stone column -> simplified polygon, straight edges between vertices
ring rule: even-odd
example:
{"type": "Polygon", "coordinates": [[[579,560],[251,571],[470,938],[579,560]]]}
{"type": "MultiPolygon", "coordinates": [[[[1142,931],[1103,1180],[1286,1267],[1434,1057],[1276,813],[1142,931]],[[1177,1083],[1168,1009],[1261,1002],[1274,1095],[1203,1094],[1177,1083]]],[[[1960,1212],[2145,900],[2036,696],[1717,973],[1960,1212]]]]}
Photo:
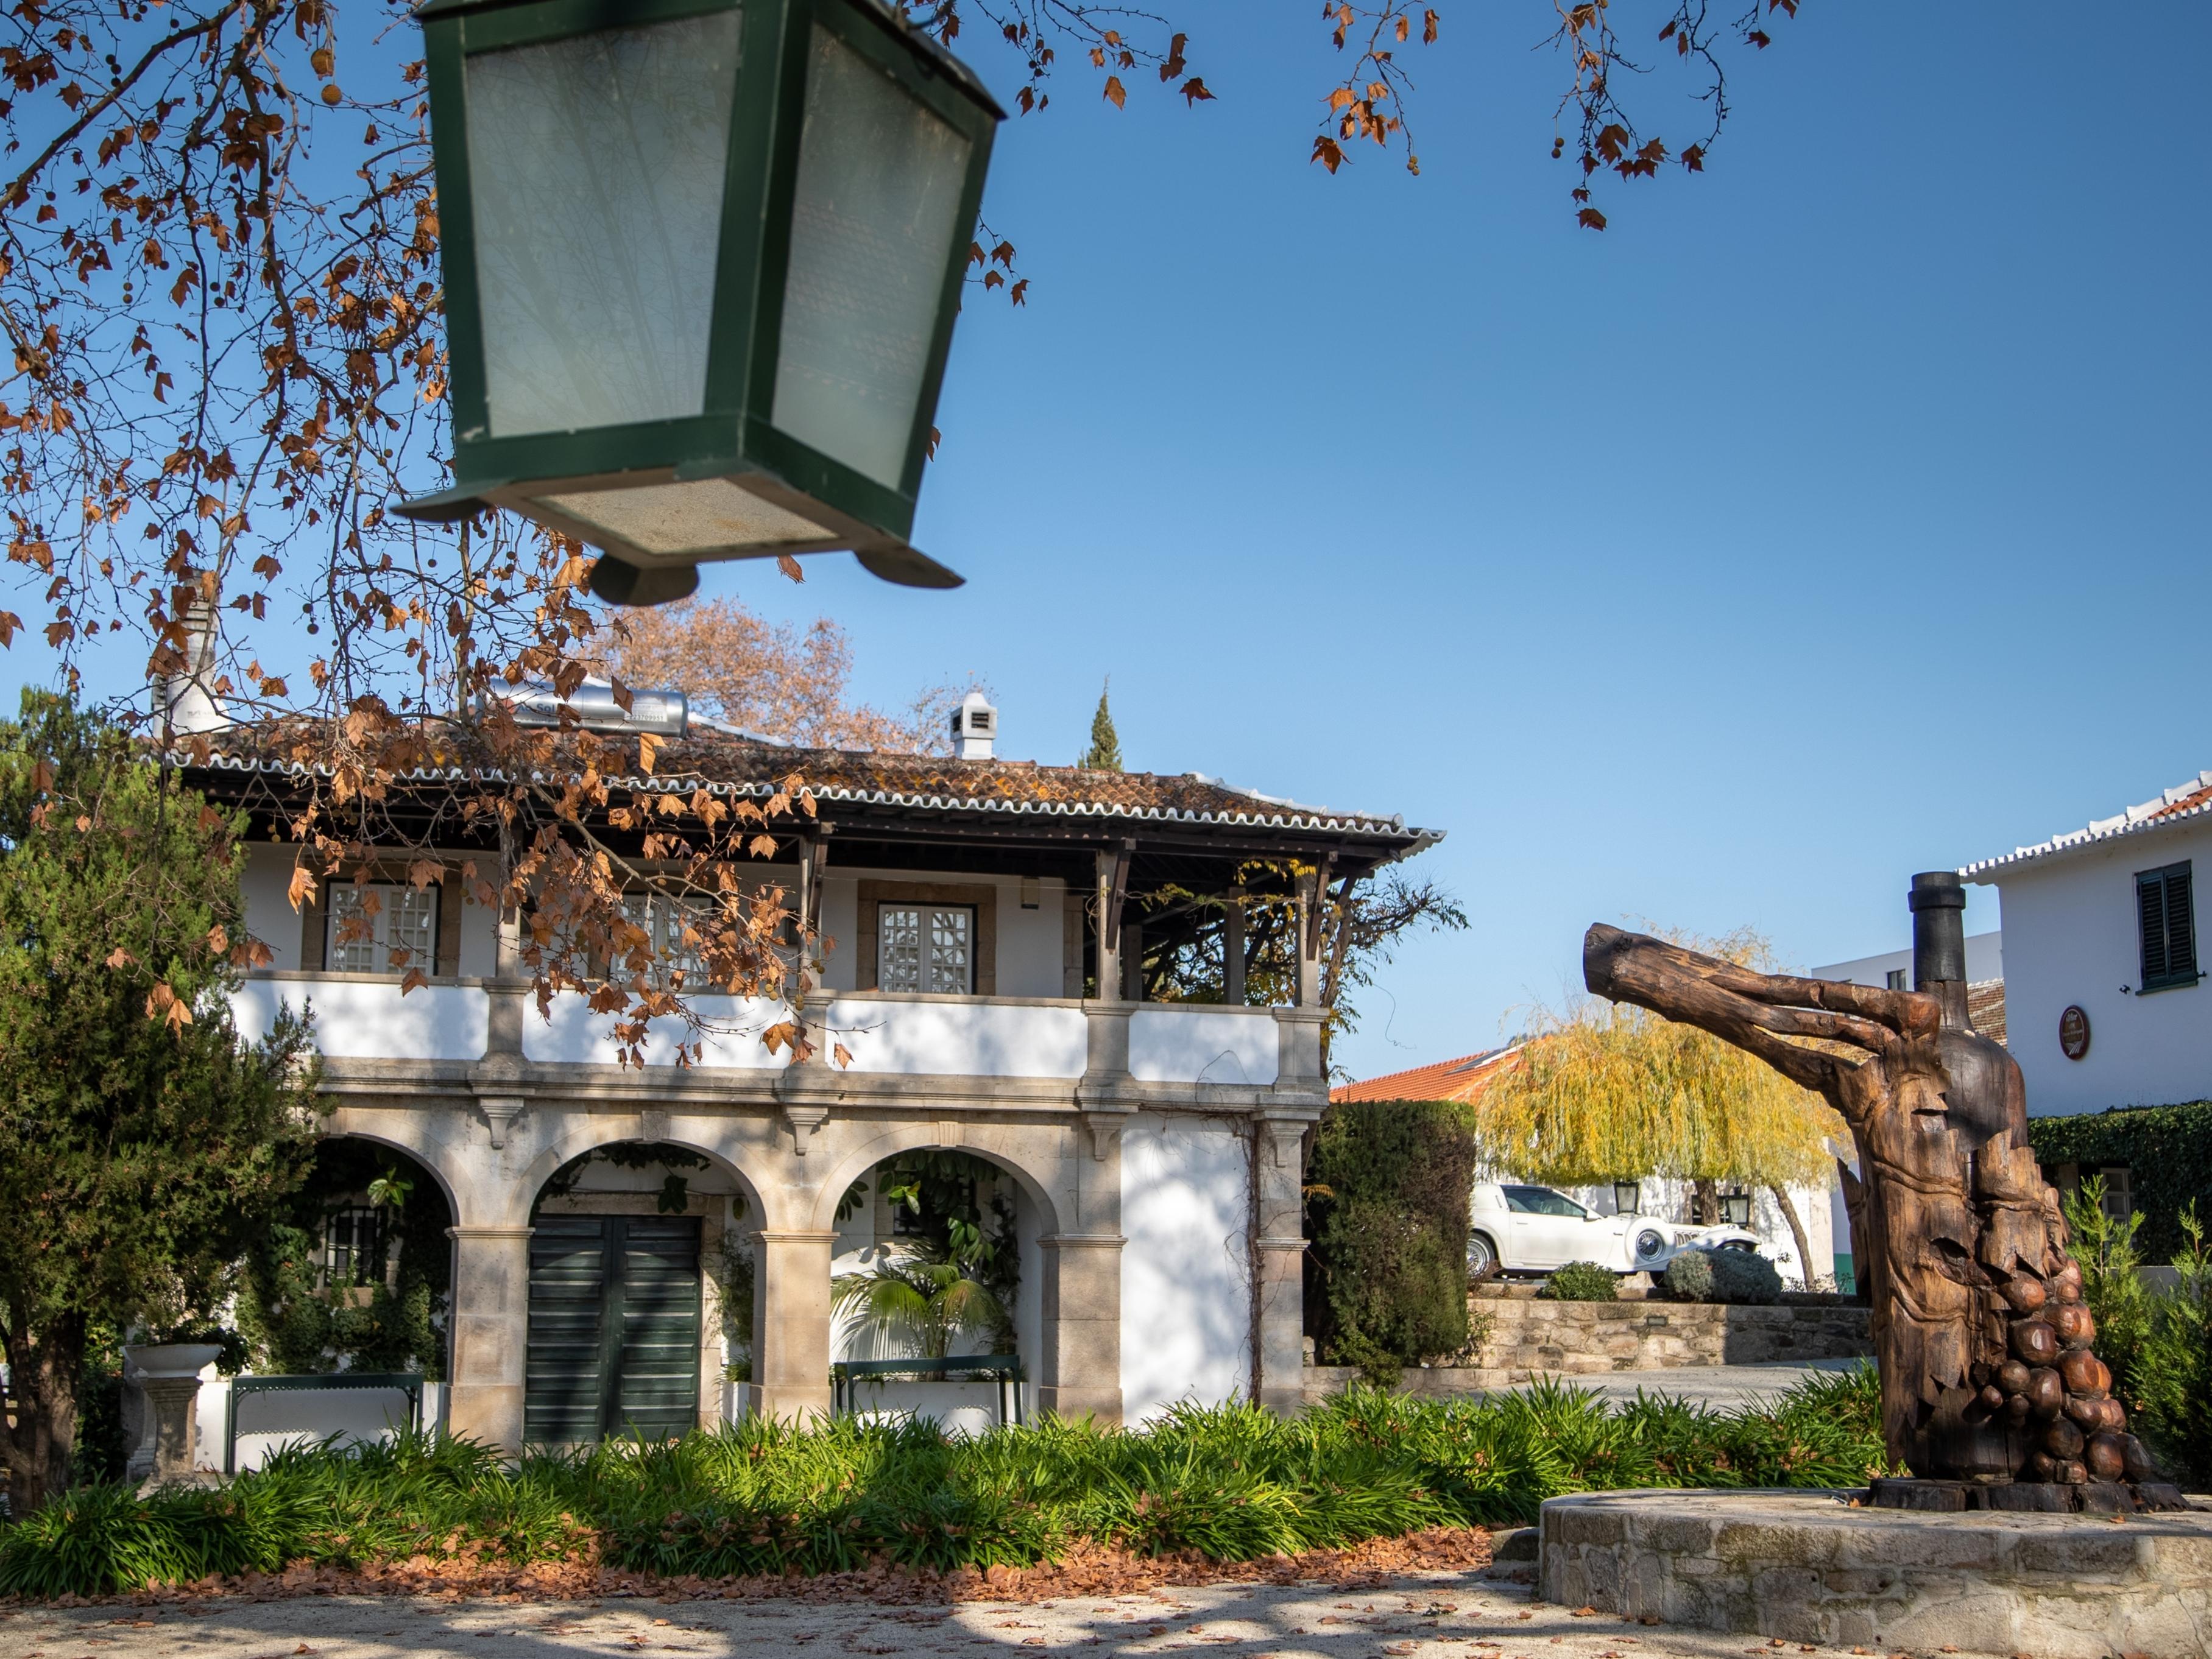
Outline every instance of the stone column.
{"type": "Polygon", "coordinates": [[[759,1248],[753,1343],[753,1379],[746,1392],[748,1412],[792,1421],[829,1415],[830,1409],[830,1265],[836,1234],[833,1231],[763,1232],[755,1234],[759,1248]]]}
{"type": "Polygon", "coordinates": [[[457,1225],[447,1230],[453,1241],[452,1365],[447,1396],[449,1432],[474,1439],[509,1456],[518,1456],[522,1447],[529,1297],[529,1240],[534,1229],[526,1225],[457,1225]]]}
{"type": "Polygon", "coordinates": [[[1258,1236],[1255,1240],[1257,1353],[1255,1370],[1259,1403],[1284,1416],[1295,1414],[1304,1406],[1303,1258],[1305,1246],[1302,1233],[1302,1141],[1310,1120],[1304,1117],[1268,1117],[1259,1120],[1255,1142],[1258,1236]]]}
{"type": "Polygon", "coordinates": [[[1123,1417],[1121,1378],[1121,1258],[1125,1239],[1117,1233],[1061,1233],[1039,1239],[1043,1269],[1042,1294],[1043,1353],[1038,1378],[1037,1399],[1040,1410],[1069,1417],[1093,1416],[1103,1424],[1118,1425],[1123,1417]]]}

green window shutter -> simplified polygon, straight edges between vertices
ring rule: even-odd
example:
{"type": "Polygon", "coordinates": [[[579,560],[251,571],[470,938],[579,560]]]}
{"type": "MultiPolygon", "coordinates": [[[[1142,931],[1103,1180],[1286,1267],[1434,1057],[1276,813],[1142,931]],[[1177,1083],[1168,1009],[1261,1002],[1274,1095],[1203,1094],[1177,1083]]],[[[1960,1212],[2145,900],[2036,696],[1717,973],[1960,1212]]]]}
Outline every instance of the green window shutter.
{"type": "Polygon", "coordinates": [[[652,1439],[679,1436],[696,1426],[699,1401],[701,1295],[698,1221],[694,1218],[625,1218],[619,1362],[607,1432],[652,1439]]]}
{"type": "Polygon", "coordinates": [[[2193,888],[2191,864],[2185,863],[2136,874],[2142,991],[2195,984],[2199,978],[2193,927],[2193,888]]]}
{"type": "Polygon", "coordinates": [[[2178,981],[2193,981],[2198,975],[2193,924],[2192,875],[2191,864],[2185,863],[2168,869],[2165,886],[2166,905],[2166,931],[2168,972],[2178,981]]]}
{"type": "Polygon", "coordinates": [[[539,1217],[532,1234],[525,1404],[525,1440],[534,1444],[574,1444],[632,1432],[647,1439],[678,1436],[696,1426],[698,1414],[701,1319],[700,1229],[697,1219],[572,1215],[539,1217]]]}
{"type": "Polygon", "coordinates": [[[609,1287],[606,1217],[539,1217],[530,1241],[531,1275],[525,1402],[525,1438],[532,1444],[572,1444],[598,1439],[604,1412],[605,1309],[609,1287]]]}

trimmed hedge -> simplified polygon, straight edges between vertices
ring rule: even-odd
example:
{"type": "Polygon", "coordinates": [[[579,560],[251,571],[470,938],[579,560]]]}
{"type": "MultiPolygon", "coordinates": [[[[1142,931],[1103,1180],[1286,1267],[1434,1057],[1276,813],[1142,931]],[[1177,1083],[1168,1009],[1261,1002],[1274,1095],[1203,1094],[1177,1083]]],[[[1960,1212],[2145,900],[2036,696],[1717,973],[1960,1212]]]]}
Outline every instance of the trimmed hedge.
{"type": "Polygon", "coordinates": [[[1317,1126],[1306,1179],[1307,1317],[1322,1363],[1358,1366],[1376,1381],[1389,1381],[1398,1367],[1459,1353],[1468,1342],[1466,1254],[1469,1199],[1477,1159],[1472,1106],[1455,1101],[1332,1103],[1317,1126]]]}
{"type": "Polygon", "coordinates": [[[1678,1300],[1749,1305],[1770,1305],[1779,1301],[1784,1288],[1778,1269],[1763,1256],[1747,1250],[1686,1250],[1673,1258],[1662,1277],[1668,1293],[1678,1300]]]}
{"type": "Polygon", "coordinates": [[[2189,1203],[2212,1192],[2212,1100],[2153,1107],[2115,1107],[2099,1113],[2030,1118],[2029,1141],[2039,1163],[2046,1167],[2073,1162],[2087,1176],[2107,1166],[2128,1167],[2133,1205],[2144,1220],[2136,1244],[2145,1262],[2171,1262],[2185,1246],[2179,1216],[2189,1203]]]}

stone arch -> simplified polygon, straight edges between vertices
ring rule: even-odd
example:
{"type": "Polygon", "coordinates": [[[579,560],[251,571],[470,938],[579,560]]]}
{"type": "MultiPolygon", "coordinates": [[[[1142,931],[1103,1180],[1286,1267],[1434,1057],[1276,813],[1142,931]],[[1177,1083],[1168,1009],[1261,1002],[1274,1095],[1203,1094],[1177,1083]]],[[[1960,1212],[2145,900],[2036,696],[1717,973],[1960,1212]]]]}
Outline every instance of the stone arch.
{"type": "Polygon", "coordinates": [[[373,1108],[342,1107],[331,1115],[320,1139],[357,1139],[403,1153],[436,1180],[451,1214],[458,1221],[466,1217],[463,1197],[474,1196],[465,1151],[448,1162],[448,1153],[457,1152],[444,1139],[427,1132],[426,1114],[408,1111],[389,1111],[373,1108]]]}
{"type": "MultiPolygon", "coordinates": [[[[526,1222],[541,1190],[553,1173],[574,1157],[602,1147],[642,1141],[642,1135],[615,1133],[604,1120],[576,1128],[539,1151],[522,1170],[510,1188],[509,1204],[517,1224],[526,1222]]],[[[653,1143],[680,1147],[708,1159],[712,1165],[734,1178],[748,1205],[756,1226],[774,1226],[781,1220],[784,1206],[777,1202],[781,1193],[780,1184],[763,1178],[726,1145],[714,1145],[709,1138],[684,1135],[672,1126],[651,1137],[653,1143]]]]}
{"type": "MultiPolygon", "coordinates": [[[[1049,1238],[1060,1231],[1062,1207],[1054,1196],[1057,1173],[1035,1166],[1058,1161],[1058,1154],[1039,1147],[1046,1156],[1039,1159],[1024,1146],[1020,1152],[1009,1151],[997,1143],[1000,1134],[969,1123],[959,1141],[948,1141],[936,1122],[890,1126],[848,1153],[815,1195],[810,1226],[818,1232],[835,1232],[837,1203],[850,1185],[882,1161],[908,1151],[931,1149],[963,1152],[985,1159],[1009,1175],[1037,1214],[1042,1234],[1049,1238]]],[[[1056,1138],[1065,1132],[1056,1125],[1044,1128],[1024,1125],[1007,1127],[1017,1141],[1056,1138]]]]}

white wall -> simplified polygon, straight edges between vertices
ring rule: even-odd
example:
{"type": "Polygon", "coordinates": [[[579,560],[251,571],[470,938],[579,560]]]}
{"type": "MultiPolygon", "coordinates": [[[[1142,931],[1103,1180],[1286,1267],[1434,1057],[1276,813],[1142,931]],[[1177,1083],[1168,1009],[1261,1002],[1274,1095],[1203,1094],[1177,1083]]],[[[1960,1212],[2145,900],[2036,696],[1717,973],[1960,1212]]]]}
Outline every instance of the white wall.
{"type": "Polygon", "coordinates": [[[300,968],[302,925],[288,897],[294,863],[294,850],[287,845],[250,844],[241,882],[247,931],[269,947],[273,959],[268,966],[279,970],[300,968]]]}
{"type": "Polygon", "coordinates": [[[1250,1264],[1246,1235],[1249,1209],[1249,1142],[1237,1126],[1227,1120],[1138,1113],[1123,1131],[1121,1381],[1125,1420],[1133,1424],[1155,1416],[1181,1399],[1215,1403],[1245,1394],[1250,1381],[1250,1264]]]}
{"type": "MultiPolygon", "coordinates": [[[[1910,988],[1913,953],[1910,948],[1812,969],[1808,977],[1885,989],[1887,973],[1896,970],[1904,972],[1910,988]]],[[[2003,932],[2000,929],[1967,936],[1966,942],[1967,981],[1978,984],[2004,978],[2003,932]]]]}
{"type": "Polygon", "coordinates": [[[1061,936],[1066,884],[1056,878],[1037,881],[1038,907],[1027,910],[1021,907],[1019,880],[997,880],[996,994],[1007,996],[1060,997],[1064,994],[1061,936]]]}
{"type": "Polygon", "coordinates": [[[2212,880],[2212,825],[2196,821],[2066,853],[2017,869],[1992,871],[2000,890],[2007,946],[2007,1025],[2009,1050],[2023,1070],[2031,1115],[2072,1114],[2118,1105],[2166,1104],[2212,1098],[2212,982],[2137,996],[2142,966],[2134,874],[2189,859],[2196,870],[2197,936],[2200,962],[2208,949],[2204,885],[2212,880]],[[2082,1061],[2069,1061],[2059,1046],[2059,1016],[2069,1005],[2079,1005],[2089,1017],[2092,1042],[2082,1061]]]}

